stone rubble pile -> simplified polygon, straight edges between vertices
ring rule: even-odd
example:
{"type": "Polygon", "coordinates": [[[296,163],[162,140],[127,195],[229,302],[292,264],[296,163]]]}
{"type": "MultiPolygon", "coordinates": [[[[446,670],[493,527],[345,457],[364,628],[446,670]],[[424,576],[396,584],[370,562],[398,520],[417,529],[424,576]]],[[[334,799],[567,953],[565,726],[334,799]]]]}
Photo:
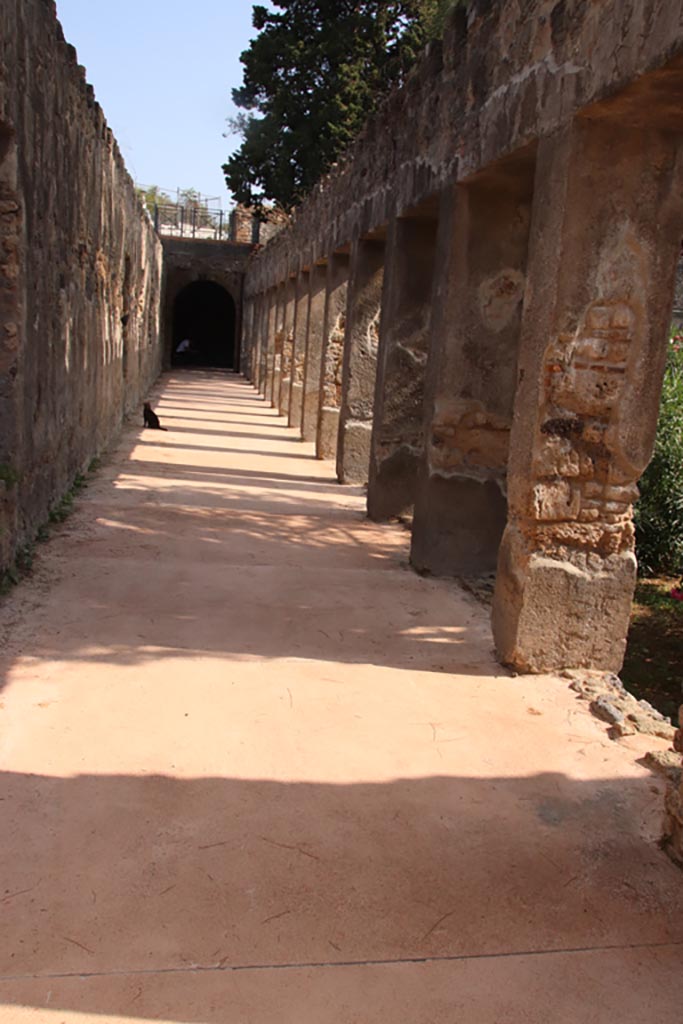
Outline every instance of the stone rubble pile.
{"type": "Polygon", "coordinates": [[[619,677],[612,673],[570,670],[562,674],[571,679],[570,688],[578,694],[581,699],[589,703],[591,712],[609,725],[608,734],[613,740],[638,733],[655,736],[672,742],[676,731],[669,720],[645,700],[639,700],[627,691],[619,677]]]}
{"type": "MultiPolygon", "coordinates": [[[[678,780],[672,779],[667,793],[666,804],[666,820],[664,845],[671,857],[683,867],[683,772],[679,766],[679,775],[678,780]]],[[[683,752],[683,705],[679,710],[679,728],[674,734],[673,745],[680,765],[683,752]]]]}
{"type": "Polygon", "coordinates": [[[671,743],[671,750],[653,750],[644,756],[644,763],[652,770],[668,779],[665,828],[662,844],[674,861],[683,865],[683,705],[679,711],[679,729],[675,728],[670,721],[646,701],[637,699],[627,691],[618,676],[608,673],[570,670],[561,674],[571,680],[570,688],[578,694],[580,699],[589,703],[591,713],[609,725],[608,734],[613,740],[638,733],[659,737],[671,743]]]}

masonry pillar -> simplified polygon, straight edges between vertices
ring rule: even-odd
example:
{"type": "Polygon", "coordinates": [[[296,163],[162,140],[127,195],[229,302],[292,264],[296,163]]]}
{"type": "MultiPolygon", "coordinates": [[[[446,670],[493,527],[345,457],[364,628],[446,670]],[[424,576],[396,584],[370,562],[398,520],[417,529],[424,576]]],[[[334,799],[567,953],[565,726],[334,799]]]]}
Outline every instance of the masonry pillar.
{"type": "Polygon", "coordinates": [[[250,374],[250,380],[257,389],[259,384],[261,321],[262,313],[262,294],[258,293],[254,297],[253,329],[251,339],[250,374]]]}
{"type": "Polygon", "coordinates": [[[385,246],[383,241],[359,239],[353,246],[351,258],[344,351],[342,394],[337,462],[337,475],[340,483],[366,482],[368,477],[375,385],[385,246]]]}
{"type": "Polygon", "coordinates": [[[336,458],[341,400],[343,358],[349,272],[349,255],[345,253],[333,253],[329,259],[327,268],[325,313],[323,334],[322,373],[316,442],[316,456],[320,459],[336,458]]]}
{"type": "Polygon", "coordinates": [[[292,372],[288,423],[290,427],[301,428],[306,340],[310,282],[308,270],[302,270],[296,279],[295,294],[292,364],[292,372]]]}
{"type": "Polygon", "coordinates": [[[272,365],[274,345],[274,330],[276,298],[276,290],[272,287],[266,294],[263,322],[260,390],[264,398],[268,399],[270,382],[272,378],[272,365]]]}
{"type": "Polygon", "coordinates": [[[313,265],[310,272],[309,283],[309,299],[306,341],[302,418],[302,437],[304,441],[315,441],[317,432],[317,424],[321,378],[322,345],[326,290],[326,262],[313,265]]]}
{"type": "Polygon", "coordinates": [[[442,197],[430,351],[425,398],[425,449],[419,472],[414,514],[411,560],[416,569],[443,576],[494,572],[507,515],[506,480],[527,254],[534,166],[532,157],[525,162],[493,167],[470,185],[448,188],[442,197]]]}
{"type": "Polygon", "coordinates": [[[256,324],[256,341],[257,349],[255,367],[255,385],[260,392],[262,390],[263,378],[264,351],[265,335],[265,321],[267,310],[267,292],[261,292],[259,296],[259,303],[258,316],[256,324]]]}
{"type": "Polygon", "coordinates": [[[259,297],[259,312],[258,321],[256,326],[258,351],[258,359],[256,368],[257,372],[257,386],[259,391],[263,392],[263,385],[266,347],[267,343],[267,320],[269,304],[269,296],[267,292],[263,292],[259,297]]]}
{"type": "Polygon", "coordinates": [[[282,370],[278,403],[278,407],[281,415],[288,417],[290,398],[293,345],[294,341],[294,318],[296,291],[296,280],[293,276],[286,280],[285,289],[283,329],[282,370]]]}
{"type": "Polygon", "coordinates": [[[509,517],[500,553],[493,613],[494,640],[500,659],[521,671],[541,671],[573,666],[618,671],[622,663],[636,572],[631,504],[637,496],[636,483],[651,455],[656,428],[677,257],[683,232],[683,160],[675,148],[676,138],[647,128],[627,129],[613,122],[579,120],[569,129],[539,143],[528,274],[509,469],[509,517]]]}
{"type": "Polygon", "coordinates": [[[253,330],[255,314],[255,299],[253,296],[245,297],[240,344],[240,370],[247,380],[252,380],[253,346],[253,330]]]}
{"type": "Polygon", "coordinates": [[[433,275],[436,247],[437,219],[395,218],[390,224],[387,238],[371,448],[368,490],[368,514],[371,519],[382,520],[410,511],[414,502],[418,466],[423,447],[424,407],[424,382],[429,344],[433,275]]]}
{"type": "Polygon", "coordinates": [[[287,297],[287,282],[283,281],[277,287],[275,295],[275,319],[274,323],[275,333],[273,343],[273,371],[270,383],[270,403],[273,409],[277,409],[280,401],[280,384],[282,380],[282,354],[285,338],[285,317],[287,297]]]}

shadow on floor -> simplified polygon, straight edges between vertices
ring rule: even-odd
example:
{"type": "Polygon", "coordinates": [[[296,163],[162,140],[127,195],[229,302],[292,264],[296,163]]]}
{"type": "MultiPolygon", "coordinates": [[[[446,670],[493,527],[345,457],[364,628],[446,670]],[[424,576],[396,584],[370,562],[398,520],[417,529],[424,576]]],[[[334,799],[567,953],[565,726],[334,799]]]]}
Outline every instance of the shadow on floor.
{"type": "MultiPolygon", "coordinates": [[[[216,1024],[252,1018],[258,1007],[252,1002],[244,1019],[223,1003],[193,1003],[187,979],[198,972],[221,973],[226,986],[238,985],[231,969],[380,962],[623,948],[683,942],[683,891],[678,870],[641,836],[634,815],[646,783],[622,780],[576,781],[555,773],[519,778],[428,777],[377,784],[337,785],[222,778],[179,779],[168,776],[83,775],[67,778],[7,773],[0,776],[3,817],[3,941],[0,956],[0,998],[3,1002],[114,1016],[216,1024]],[[179,990],[170,976],[184,973],[179,990]]],[[[239,741],[226,719],[226,761],[239,741]]],[[[304,1012],[311,987],[300,981],[298,1008],[304,1012]]],[[[172,698],[179,743],[185,719],[172,698]]],[[[339,1008],[330,1021],[359,1020],[339,1008]]],[[[314,1023],[321,1018],[294,1015],[282,1018],[314,1023]]],[[[553,996],[560,1008],[566,993],[558,989],[553,996]]],[[[545,1019],[566,1019],[552,1011],[545,1019]]]]}
{"type": "Polygon", "coordinates": [[[407,566],[409,536],[401,526],[380,526],[367,522],[359,504],[363,488],[341,487],[321,475],[332,468],[317,462],[318,475],[273,469],[293,456],[277,447],[262,458],[255,452],[239,453],[265,468],[239,469],[221,462],[222,455],[235,459],[232,448],[216,446],[204,450],[211,465],[192,462],[159,461],[165,450],[175,459],[179,446],[172,434],[140,430],[126,439],[45,553],[55,570],[37,606],[30,601],[30,634],[16,635],[13,648],[0,658],[1,686],[17,654],[116,665],[141,665],[162,658],[298,658],[470,675],[506,675],[492,658],[487,613],[453,583],[418,578],[407,566]],[[131,454],[154,449],[160,458],[148,462],[131,454]]]}

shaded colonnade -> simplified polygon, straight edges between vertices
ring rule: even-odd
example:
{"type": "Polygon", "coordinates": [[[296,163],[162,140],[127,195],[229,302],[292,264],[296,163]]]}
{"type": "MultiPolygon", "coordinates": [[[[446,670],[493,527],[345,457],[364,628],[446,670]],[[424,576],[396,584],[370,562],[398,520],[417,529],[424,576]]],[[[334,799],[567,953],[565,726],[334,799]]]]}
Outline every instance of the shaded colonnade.
{"type": "MultiPolygon", "coordinates": [[[[506,39],[509,28],[498,9],[487,18],[471,14],[464,36],[462,12],[452,15],[441,51],[430,51],[412,80],[388,99],[384,111],[361,138],[354,153],[297,212],[295,223],[254,259],[245,285],[263,325],[262,346],[275,352],[277,330],[267,312],[286,281],[295,293],[288,417],[322,458],[335,458],[338,481],[368,484],[368,514],[377,520],[413,513],[411,562],[419,572],[453,577],[497,574],[492,624],[498,657],[518,670],[539,671],[581,666],[616,671],[621,667],[636,571],[631,509],[654,439],[683,216],[681,173],[683,59],[670,56],[683,39],[672,13],[662,8],[660,32],[635,42],[617,9],[609,30],[629,54],[631,72],[616,80],[601,66],[581,97],[525,124],[505,121],[506,143],[491,136],[486,154],[467,124],[458,137],[444,121],[432,155],[440,175],[420,173],[433,113],[435,91],[458,107],[463,85],[446,75],[457,52],[462,79],[475,79],[477,53],[506,39]],[[396,170],[373,175],[372,153],[380,154],[390,134],[415,169],[411,178],[396,170]],[[410,134],[398,122],[409,106],[414,115],[410,134]],[[646,67],[638,47],[652,48],[646,67]],[[460,164],[443,157],[458,150],[460,164]]],[[[560,88],[565,71],[541,71],[531,51],[516,55],[530,80],[548,74],[552,79],[533,88],[560,88]]],[[[574,45],[592,52],[595,25],[579,19],[574,45]]],[[[536,44],[554,47],[553,62],[571,43],[559,36],[536,44]]],[[[522,88],[516,80],[506,85],[508,100],[522,88]]],[[[541,18],[541,1],[526,19],[541,18]]]]}

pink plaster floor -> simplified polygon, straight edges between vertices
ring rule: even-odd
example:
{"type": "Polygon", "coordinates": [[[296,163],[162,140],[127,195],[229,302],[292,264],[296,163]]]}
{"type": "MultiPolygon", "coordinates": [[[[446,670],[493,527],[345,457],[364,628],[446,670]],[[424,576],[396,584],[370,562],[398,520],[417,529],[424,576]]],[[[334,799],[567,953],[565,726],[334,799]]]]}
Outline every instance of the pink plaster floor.
{"type": "Polygon", "coordinates": [[[366,523],[362,489],[344,488],[246,382],[230,374],[187,373],[164,378],[156,405],[168,433],[128,428],[67,523],[41,551],[36,571],[0,607],[0,823],[0,1022],[204,1022],[208,1024],[593,1024],[641,1024],[682,1020],[683,876],[658,849],[663,784],[637,762],[653,740],[610,741],[561,678],[511,678],[493,659],[487,611],[450,581],[418,578],[407,566],[408,536],[402,527],[366,523]]]}

